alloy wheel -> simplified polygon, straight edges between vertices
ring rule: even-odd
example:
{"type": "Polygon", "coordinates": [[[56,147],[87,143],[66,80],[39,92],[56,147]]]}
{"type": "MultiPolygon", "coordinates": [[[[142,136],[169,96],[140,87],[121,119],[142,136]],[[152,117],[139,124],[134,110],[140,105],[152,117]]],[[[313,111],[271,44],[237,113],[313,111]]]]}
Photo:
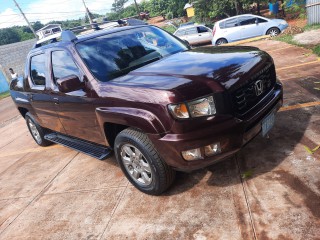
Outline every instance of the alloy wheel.
{"type": "Polygon", "coordinates": [[[42,142],[41,141],[41,137],[39,132],[35,124],[30,120],[28,120],[28,123],[30,130],[31,133],[37,142],[38,143],[42,142]]]}
{"type": "Polygon", "coordinates": [[[139,149],[130,144],[124,144],[121,148],[120,152],[121,158],[126,170],[130,175],[133,180],[138,184],[142,186],[147,186],[151,184],[152,182],[152,173],[151,168],[149,163],[139,149]]]}

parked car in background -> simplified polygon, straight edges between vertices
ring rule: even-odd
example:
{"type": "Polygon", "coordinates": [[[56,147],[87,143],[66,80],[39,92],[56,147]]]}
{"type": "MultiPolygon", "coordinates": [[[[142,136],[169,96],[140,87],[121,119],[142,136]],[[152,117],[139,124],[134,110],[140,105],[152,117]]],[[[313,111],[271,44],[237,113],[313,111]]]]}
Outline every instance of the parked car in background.
{"type": "Polygon", "coordinates": [[[203,25],[189,25],[181,27],[174,32],[174,35],[180,38],[181,39],[186,41],[191,45],[206,43],[211,42],[213,37],[211,29],[203,25]]]}
{"type": "Polygon", "coordinates": [[[275,37],[287,28],[288,24],[285,20],[281,19],[269,19],[264,17],[248,14],[240,15],[222,20],[217,22],[216,23],[213,29],[213,34],[212,45],[219,45],[246,39],[259,36],[268,35],[275,37]]]}

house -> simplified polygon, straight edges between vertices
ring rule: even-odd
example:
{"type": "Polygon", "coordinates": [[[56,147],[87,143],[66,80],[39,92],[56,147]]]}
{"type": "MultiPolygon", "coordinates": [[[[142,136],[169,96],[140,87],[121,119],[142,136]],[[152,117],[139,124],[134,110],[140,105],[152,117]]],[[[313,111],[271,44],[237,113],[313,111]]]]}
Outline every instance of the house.
{"type": "Polygon", "coordinates": [[[59,24],[50,24],[38,30],[36,33],[38,35],[39,39],[40,40],[49,36],[52,35],[59,33],[63,32],[62,31],[61,25],[59,24]]]}
{"type": "Polygon", "coordinates": [[[194,16],[195,16],[195,12],[193,4],[191,4],[187,3],[184,8],[184,10],[188,11],[187,12],[187,16],[190,18],[194,16]]]}

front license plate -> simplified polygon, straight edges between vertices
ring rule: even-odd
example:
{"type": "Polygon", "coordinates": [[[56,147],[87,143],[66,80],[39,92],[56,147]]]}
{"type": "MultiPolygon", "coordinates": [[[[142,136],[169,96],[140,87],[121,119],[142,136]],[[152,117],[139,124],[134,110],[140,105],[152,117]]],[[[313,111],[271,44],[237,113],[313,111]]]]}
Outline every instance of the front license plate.
{"type": "Polygon", "coordinates": [[[275,122],[275,111],[272,111],[268,116],[263,119],[262,124],[262,135],[264,138],[273,127],[275,122]]]}

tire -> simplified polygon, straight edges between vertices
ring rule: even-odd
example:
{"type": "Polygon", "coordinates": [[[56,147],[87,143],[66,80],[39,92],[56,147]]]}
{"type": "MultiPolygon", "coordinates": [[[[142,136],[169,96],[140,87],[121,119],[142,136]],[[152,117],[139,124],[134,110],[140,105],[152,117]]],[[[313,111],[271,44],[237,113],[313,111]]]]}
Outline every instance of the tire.
{"type": "Polygon", "coordinates": [[[145,193],[151,195],[159,195],[169,188],[175,179],[175,171],[164,162],[147,135],[138,130],[132,128],[128,128],[119,133],[116,138],[114,148],[117,161],[126,177],[136,188],[145,193]]]}
{"type": "Polygon", "coordinates": [[[45,131],[34,119],[32,115],[30,113],[26,113],[25,117],[26,123],[28,127],[29,131],[36,143],[40,146],[44,147],[48,146],[52,144],[53,143],[49,141],[45,139],[44,140],[45,131]]]}
{"type": "Polygon", "coordinates": [[[228,42],[225,38],[221,38],[216,41],[216,45],[219,46],[225,44],[229,43],[228,42]]]}
{"type": "Polygon", "coordinates": [[[280,30],[278,28],[274,27],[272,28],[270,28],[267,32],[266,34],[272,36],[270,37],[275,37],[279,35],[280,34],[280,30]]]}

